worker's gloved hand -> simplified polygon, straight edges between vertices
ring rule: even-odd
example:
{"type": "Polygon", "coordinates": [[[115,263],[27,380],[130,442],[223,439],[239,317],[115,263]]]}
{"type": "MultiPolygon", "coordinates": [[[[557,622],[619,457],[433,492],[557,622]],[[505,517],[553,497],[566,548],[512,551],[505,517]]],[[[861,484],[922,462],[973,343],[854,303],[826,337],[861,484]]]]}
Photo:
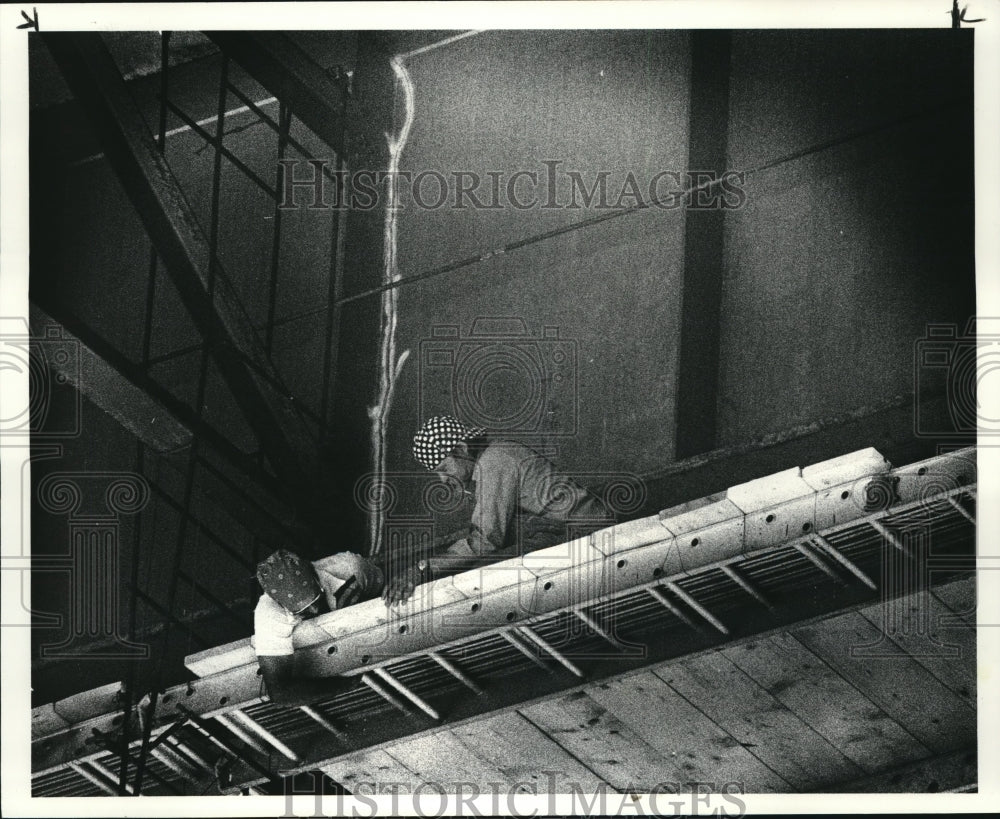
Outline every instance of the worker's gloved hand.
{"type": "Polygon", "coordinates": [[[394,573],[383,591],[382,597],[386,605],[402,603],[411,597],[416,586],[422,582],[422,574],[416,566],[394,573]]]}

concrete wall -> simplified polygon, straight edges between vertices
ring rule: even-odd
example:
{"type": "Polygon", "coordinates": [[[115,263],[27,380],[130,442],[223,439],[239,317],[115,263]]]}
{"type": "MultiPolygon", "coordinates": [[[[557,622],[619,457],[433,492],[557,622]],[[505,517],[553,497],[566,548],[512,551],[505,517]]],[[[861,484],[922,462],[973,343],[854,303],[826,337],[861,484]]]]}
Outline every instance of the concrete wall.
{"type": "Polygon", "coordinates": [[[973,202],[970,32],[936,31],[744,32],[733,35],[728,164],[734,170],[753,169],[800,152],[810,152],[749,177],[746,207],[727,214],[719,402],[719,446],[733,445],[914,391],[914,349],[929,322],[957,322],[962,329],[974,308],[973,202]],[[864,131],[869,133],[836,146],[830,142],[864,131]]]}
{"type": "MultiPolygon", "coordinates": [[[[570,472],[644,472],[673,459],[673,408],[684,213],[651,211],[630,215],[533,244],[487,261],[407,286],[400,291],[399,350],[411,349],[411,359],[402,372],[390,427],[391,464],[411,469],[410,439],[423,417],[447,411],[547,447],[570,472]],[[512,336],[489,348],[475,349],[470,338],[479,317],[507,317],[537,341],[529,349],[512,336]],[[432,365],[429,350],[450,347],[456,352],[454,369],[432,365]],[[459,339],[435,340],[435,327],[457,327],[459,339]],[[535,373],[545,378],[533,392],[535,373]],[[555,338],[540,340],[548,327],[555,338]]],[[[415,91],[416,118],[399,168],[417,174],[428,169],[473,171],[485,180],[479,197],[489,201],[488,171],[500,172],[505,184],[517,170],[537,172],[540,205],[548,198],[545,160],[556,162],[556,202],[564,207],[519,209],[510,204],[495,210],[409,207],[401,214],[399,236],[400,273],[407,277],[607,212],[596,207],[572,207],[567,172],[580,171],[590,187],[599,171],[607,171],[609,199],[614,202],[629,171],[643,184],[661,169],[683,170],[687,152],[688,42],[684,33],[600,32],[489,32],[414,58],[409,63],[415,91]]],[[[425,202],[434,198],[435,185],[428,181],[425,202]]],[[[523,185],[517,194],[527,198],[531,186],[523,185]]]]}

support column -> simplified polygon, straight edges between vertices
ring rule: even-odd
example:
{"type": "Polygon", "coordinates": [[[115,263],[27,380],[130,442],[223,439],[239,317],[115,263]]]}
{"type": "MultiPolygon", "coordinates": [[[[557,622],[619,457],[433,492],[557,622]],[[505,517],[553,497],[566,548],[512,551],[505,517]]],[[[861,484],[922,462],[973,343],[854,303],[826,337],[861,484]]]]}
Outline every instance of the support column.
{"type": "MultiPolygon", "coordinates": [[[[719,374],[720,315],[724,258],[723,211],[713,188],[705,192],[701,199],[710,205],[700,210],[697,198],[686,214],[681,339],[677,400],[676,459],[682,459],[714,449],[717,430],[717,397],[719,374]]],[[[717,176],[726,170],[731,36],[727,31],[692,31],[691,36],[691,90],[688,170],[717,176]]]]}

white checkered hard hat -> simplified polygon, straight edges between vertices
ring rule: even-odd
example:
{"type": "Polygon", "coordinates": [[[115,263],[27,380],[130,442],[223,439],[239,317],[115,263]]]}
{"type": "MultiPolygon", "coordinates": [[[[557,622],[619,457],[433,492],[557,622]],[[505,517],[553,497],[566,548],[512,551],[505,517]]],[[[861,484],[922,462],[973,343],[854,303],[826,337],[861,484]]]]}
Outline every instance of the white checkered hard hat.
{"type": "Polygon", "coordinates": [[[445,459],[458,444],[484,434],[486,429],[467,426],[452,416],[436,416],[426,420],[413,439],[413,453],[416,460],[429,470],[433,470],[439,463],[445,459]]]}

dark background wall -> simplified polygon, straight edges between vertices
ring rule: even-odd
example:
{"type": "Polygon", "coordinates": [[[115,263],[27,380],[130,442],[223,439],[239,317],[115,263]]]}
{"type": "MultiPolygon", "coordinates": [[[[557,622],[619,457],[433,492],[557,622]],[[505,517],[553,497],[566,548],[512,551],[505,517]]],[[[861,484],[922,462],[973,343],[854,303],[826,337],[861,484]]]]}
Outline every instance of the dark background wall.
{"type": "Polygon", "coordinates": [[[749,178],[746,208],[727,214],[719,402],[719,444],[732,444],[913,392],[914,346],[930,322],[964,322],[974,309],[974,210],[971,89],[972,63],[971,32],[930,31],[739,32],[733,35],[728,162],[733,169],[752,169],[801,152],[808,152],[749,178]]]}
{"type": "MultiPolygon", "coordinates": [[[[594,485],[622,472],[651,477],[677,462],[679,405],[713,419],[706,449],[740,446],[836,415],[903,400],[914,390],[913,350],[929,322],[964,323],[974,310],[971,33],[946,31],[794,32],[733,32],[721,116],[726,167],[749,174],[744,207],[723,213],[718,224],[716,304],[684,305],[693,259],[686,211],[648,209],[539,241],[400,288],[397,350],[407,350],[387,428],[388,469],[404,473],[406,508],[415,509],[424,477],[410,457],[410,438],[424,415],[464,409],[469,421],[506,417],[527,406],[515,433],[550,454],[564,470],[594,485]],[[684,310],[717,311],[718,363],[692,373],[716,385],[714,392],[679,390],[682,349],[697,349],[705,339],[683,328],[684,310]],[[467,360],[476,318],[507,318],[499,344],[467,360]],[[453,363],[430,368],[426,353],[442,325],[455,328],[453,363]],[[480,385],[481,393],[456,397],[455,383],[480,385]],[[530,373],[542,373],[541,396],[533,394],[530,373]],[[532,341],[513,337],[518,321],[532,341]]],[[[604,170],[613,201],[629,171],[642,181],[661,170],[684,171],[705,146],[692,144],[692,94],[706,93],[703,75],[692,84],[692,32],[488,32],[409,59],[417,112],[399,168],[411,172],[544,173],[546,159],[581,173],[589,185],[604,170]]],[[[45,104],[64,97],[42,51],[33,51],[31,298],[56,317],[91,329],[132,362],[142,362],[151,249],[138,220],[73,101],[45,104]]],[[[258,188],[224,162],[219,254],[261,336],[270,340],[274,364],[319,437],[340,435],[323,361],[331,341],[328,322],[335,212],[303,209],[281,214],[280,261],[269,319],[274,208],[258,188]]],[[[199,466],[194,497],[199,526],[188,526],[182,567],[221,599],[236,603],[236,619],[221,617],[191,584],[179,585],[176,611],[220,642],[249,634],[253,560],[274,541],[273,531],[219,490],[218,476],[199,466]]],[[[91,404],[83,404],[83,437],[68,443],[61,459],[36,464],[34,482],[55,470],[141,471],[163,488],[140,520],[122,527],[121,576],[130,576],[137,537],[139,587],[163,604],[178,536],[179,514],[163,497],[181,498],[185,452],[138,455],[136,439],[91,404]]],[[[601,214],[593,208],[419,209],[410,201],[398,215],[399,273],[413,276],[601,214]]],[[[148,373],[184,402],[194,402],[200,341],[167,277],[157,271],[148,373]]],[[[203,139],[186,130],[167,139],[167,159],[203,225],[207,223],[212,159],[203,139]]],[[[171,71],[171,96],[197,120],[215,112],[219,58],[209,49],[171,71]]],[[[264,179],[275,184],[276,135],[245,112],[227,118],[227,145],[264,179]]],[[[123,677],[121,666],[46,660],[35,667],[38,700],[123,677]]],[[[208,423],[253,458],[257,444],[213,368],[204,412],[208,423]]],[[[354,67],[355,36],[314,32],[299,41],[320,65],[354,67]]],[[[211,464],[283,525],[296,523],[288,506],[209,453],[211,464]]],[[[66,553],[66,520],[35,508],[33,552],[66,553]]],[[[32,581],[37,607],[55,611],[67,605],[61,582],[39,572],[32,581]]],[[[129,83],[155,130],[158,76],[136,74],[129,83]]],[[[341,345],[341,354],[374,369],[377,351],[369,345],[341,345]]],[[[397,53],[429,41],[427,34],[398,33],[387,39],[397,53]]],[[[255,101],[270,95],[234,67],[230,77],[255,101]]],[[[333,153],[299,124],[293,134],[319,157],[333,153]]],[[[163,618],[142,603],[138,628],[153,629],[163,618]]],[[[688,498],[661,497],[652,481],[648,503],[654,510],[688,498]]],[[[335,465],[354,480],[372,468],[360,461],[335,465]]],[[[184,632],[172,648],[180,656],[198,647],[184,632]]],[[[35,644],[59,638],[58,629],[38,629],[35,644]]],[[[365,543],[341,543],[330,532],[328,548],[367,548],[365,543]]],[[[569,201],[563,175],[556,201],[569,201]]],[[[871,445],[860,433],[853,448],[871,445]]],[[[119,599],[125,623],[127,593],[119,599]]]]}
{"type": "MultiPolygon", "coordinates": [[[[413,352],[401,375],[390,429],[393,464],[411,469],[409,440],[424,415],[452,412],[558,451],[558,461],[569,470],[643,472],[673,459],[674,405],[684,211],[642,212],[555,237],[401,290],[399,347],[413,352]],[[507,359],[503,346],[466,356],[477,317],[514,318],[537,343],[529,351],[545,381],[535,393],[527,359],[507,359]],[[445,369],[427,359],[439,325],[455,325],[460,337],[454,341],[458,371],[448,380],[445,369]],[[472,385],[482,386],[482,396],[465,394],[472,385]],[[574,360],[555,361],[562,352],[574,360]],[[542,338],[547,326],[554,338],[542,338]]],[[[608,211],[572,207],[567,172],[578,171],[589,188],[606,171],[609,201],[615,201],[629,171],[643,184],[660,170],[686,167],[689,49],[685,33],[499,32],[481,35],[411,60],[417,115],[400,167],[415,174],[428,169],[500,172],[505,182],[520,170],[537,173],[540,181],[534,192],[543,206],[548,196],[545,160],[557,162],[555,208],[481,210],[408,208],[401,216],[399,246],[401,273],[405,276],[480,254],[608,211]]],[[[508,334],[509,347],[516,347],[516,324],[508,334]]]]}

